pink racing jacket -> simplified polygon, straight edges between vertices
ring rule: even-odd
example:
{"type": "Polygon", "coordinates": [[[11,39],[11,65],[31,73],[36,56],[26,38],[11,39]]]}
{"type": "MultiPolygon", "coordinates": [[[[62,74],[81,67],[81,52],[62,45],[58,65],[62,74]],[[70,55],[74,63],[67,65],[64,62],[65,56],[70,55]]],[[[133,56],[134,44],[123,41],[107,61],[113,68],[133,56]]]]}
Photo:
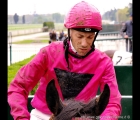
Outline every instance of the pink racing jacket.
{"type": "MultiPolygon", "coordinates": [[[[68,57],[70,69],[67,68],[67,63],[64,54],[63,42],[59,41],[58,42],[54,42],[49,45],[42,48],[31,61],[20,69],[13,80],[10,84],[8,90],[8,102],[11,108],[11,114],[15,120],[30,120],[30,114],[27,108],[28,97],[29,93],[36,85],[39,81],[39,86],[30,104],[35,108],[46,114],[52,114],[48,108],[46,102],[45,98],[46,92],[46,88],[49,81],[53,79],[55,80],[55,84],[61,99],[66,99],[70,97],[75,97],[75,99],[80,100],[88,101],[97,95],[98,88],[100,87],[100,90],[103,92],[104,84],[108,84],[110,88],[110,97],[109,102],[106,108],[102,114],[100,120],[117,120],[117,116],[121,115],[121,95],[119,91],[114,68],[112,61],[106,54],[96,49],[84,58],[75,58],[69,54],[68,57]],[[65,83],[65,86],[62,84],[65,83]],[[113,116],[109,118],[109,116],[113,116]]],[[[72,52],[71,48],[69,48],[69,51],[72,52]]]]}

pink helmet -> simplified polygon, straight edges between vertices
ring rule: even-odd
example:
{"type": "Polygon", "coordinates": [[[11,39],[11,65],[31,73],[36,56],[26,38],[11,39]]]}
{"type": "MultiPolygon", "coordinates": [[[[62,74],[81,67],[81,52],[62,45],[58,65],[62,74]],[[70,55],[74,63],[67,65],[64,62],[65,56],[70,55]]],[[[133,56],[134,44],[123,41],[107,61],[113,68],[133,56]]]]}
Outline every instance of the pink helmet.
{"type": "Polygon", "coordinates": [[[77,3],[69,12],[65,18],[64,22],[64,26],[67,28],[88,28],[87,31],[90,27],[90,29],[100,30],[98,31],[102,30],[102,24],[101,15],[97,8],[94,6],[84,1],[80,1],[82,2],[77,3]]]}

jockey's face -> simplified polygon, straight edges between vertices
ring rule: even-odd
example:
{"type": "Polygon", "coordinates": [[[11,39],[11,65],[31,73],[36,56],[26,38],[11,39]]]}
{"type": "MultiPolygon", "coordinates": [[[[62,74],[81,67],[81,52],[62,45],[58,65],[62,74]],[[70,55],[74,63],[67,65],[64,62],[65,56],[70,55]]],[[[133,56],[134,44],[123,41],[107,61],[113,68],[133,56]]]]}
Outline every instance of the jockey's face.
{"type": "Polygon", "coordinates": [[[77,31],[73,29],[70,29],[70,35],[73,47],[74,47],[78,55],[83,56],[87,54],[91,48],[92,44],[94,40],[95,34],[95,32],[83,32],[77,31]]]}

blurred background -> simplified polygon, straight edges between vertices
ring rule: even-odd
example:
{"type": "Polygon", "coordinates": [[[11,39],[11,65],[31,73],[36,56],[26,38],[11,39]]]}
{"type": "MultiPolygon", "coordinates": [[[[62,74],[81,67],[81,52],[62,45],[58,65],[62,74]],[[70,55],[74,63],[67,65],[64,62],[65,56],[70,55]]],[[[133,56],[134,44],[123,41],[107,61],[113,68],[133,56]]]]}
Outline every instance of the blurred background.
{"type": "MultiPolygon", "coordinates": [[[[17,28],[14,26],[13,25],[17,24],[19,25],[20,24],[25,26],[25,24],[28,24],[28,27],[30,27],[29,24],[35,24],[31,26],[33,27],[31,28],[38,28],[42,27],[43,23],[43,22],[52,21],[55,23],[55,29],[63,29],[63,24],[64,18],[68,11],[75,3],[80,2],[80,0],[69,1],[63,0],[20,0],[8,0],[8,21],[7,19],[8,25],[8,30],[13,30],[18,29],[22,26],[17,26],[17,28]]],[[[132,12],[132,0],[84,0],[96,6],[99,10],[102,16],[102,23],[105,24],[124,24],[122,23],[129,19],[130,12],[131,14],[132,12]]]]}

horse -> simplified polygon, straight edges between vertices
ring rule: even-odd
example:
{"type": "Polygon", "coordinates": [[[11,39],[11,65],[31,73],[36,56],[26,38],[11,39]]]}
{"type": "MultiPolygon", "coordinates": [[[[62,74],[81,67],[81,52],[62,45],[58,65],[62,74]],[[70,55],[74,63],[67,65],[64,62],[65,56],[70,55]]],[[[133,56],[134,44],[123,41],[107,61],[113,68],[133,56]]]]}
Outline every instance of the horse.
{"type": "Polygon", "coordinates": [[[132,53],[130,52],[115,50],[107,50],[103,52],[112,59],[114,65],[132,65],[132,53]]]}
{"type": "Polygon", "coordinates": [[[62,101],[59,96],[58,92],[55,86],[55,81],[53,80],[51,80],[48,84],[46,88],[46,102],[48,107],[53,114],[52,115],[49,120],[96,120],[101,114],[105,109],[108,104],[110,96],[110,90],[108,84],[105,84],[103,92],[99,95],[93,98],[87,102],[79,101],[73,98],[68,100],[64,100],[62,101]]]}

